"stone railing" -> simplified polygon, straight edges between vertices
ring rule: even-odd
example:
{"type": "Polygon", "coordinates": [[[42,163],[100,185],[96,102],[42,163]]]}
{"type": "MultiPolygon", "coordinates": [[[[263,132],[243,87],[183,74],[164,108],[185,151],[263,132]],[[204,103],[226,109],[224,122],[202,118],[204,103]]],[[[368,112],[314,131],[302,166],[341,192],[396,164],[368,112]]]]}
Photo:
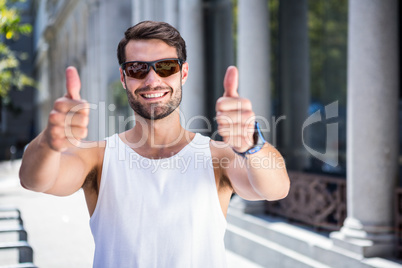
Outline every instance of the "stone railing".
{"type": "Polygon", "coordinates": [[[328,176],[298,172],[289,172],[289,176],[291,181],[291,188],[289,194],[285,199],[278,201],[266,203],[266,213],[284,217],[289,220],[305,224],[318,230],[323,230],[334,231],[340,229],[346,216],[346,182],[345,178],[332,177],[328,176]]]}

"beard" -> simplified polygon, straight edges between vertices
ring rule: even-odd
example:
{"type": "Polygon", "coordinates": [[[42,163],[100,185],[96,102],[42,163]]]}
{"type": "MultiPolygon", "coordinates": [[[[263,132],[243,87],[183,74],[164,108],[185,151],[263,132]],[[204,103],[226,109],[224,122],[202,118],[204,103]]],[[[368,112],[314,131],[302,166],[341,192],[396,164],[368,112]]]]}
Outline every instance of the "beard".
{"type": "MultiPolygon", "coordinates": [[[[175,110],[179,107],[182,99],[182,86],[178,87],[176,91],[169,87],[170,91],[174,93],[168,103],[154,103],[147,105],[142,105],[139,101],[135,99],[133,93],[128,90],[126,85],[126,91],[130,107],[133,109],[136,114],[145,119],[152,120],[159,120],[164,118],[168,116],[175,110]]],[[[137,94],[138,98],[142,98],[139,94],[144,91],[149,91],[161,89],[162,88],[158,88],[144,87],[145,88],[138,89],[135,94],[137,94]]]]}

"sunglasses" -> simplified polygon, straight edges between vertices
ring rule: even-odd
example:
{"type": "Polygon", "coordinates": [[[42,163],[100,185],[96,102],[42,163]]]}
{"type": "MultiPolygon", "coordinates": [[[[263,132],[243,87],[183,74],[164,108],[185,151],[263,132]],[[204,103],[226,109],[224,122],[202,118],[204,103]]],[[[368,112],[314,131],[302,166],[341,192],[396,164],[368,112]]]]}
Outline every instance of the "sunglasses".
{"type": "Polygon", "coordinates": [[[157,74],[161,77],[167,77],[172,75],[180,71],[183,63],[185,62],[180,59],[174,58],[170,58],[168,59],[163,59],[155,61],[145,62],[147,61],[131,61],[123,63],[121,67],[125,75],[132,78],[139,79],[144,79],[147,75],[152,67],[157,74]]]}

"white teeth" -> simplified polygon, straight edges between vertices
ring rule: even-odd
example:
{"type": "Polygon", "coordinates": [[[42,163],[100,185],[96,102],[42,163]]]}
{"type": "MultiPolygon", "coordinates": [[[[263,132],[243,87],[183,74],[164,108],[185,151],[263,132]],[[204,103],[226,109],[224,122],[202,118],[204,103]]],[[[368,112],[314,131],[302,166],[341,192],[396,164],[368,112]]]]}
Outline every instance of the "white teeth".
{"type": "Polygon", "coordinates": [[[146,98],[156,98],[161,97],[165,94],[163,93],[159,93],[155,94],[144,94],[143,96],[146,98]]]}

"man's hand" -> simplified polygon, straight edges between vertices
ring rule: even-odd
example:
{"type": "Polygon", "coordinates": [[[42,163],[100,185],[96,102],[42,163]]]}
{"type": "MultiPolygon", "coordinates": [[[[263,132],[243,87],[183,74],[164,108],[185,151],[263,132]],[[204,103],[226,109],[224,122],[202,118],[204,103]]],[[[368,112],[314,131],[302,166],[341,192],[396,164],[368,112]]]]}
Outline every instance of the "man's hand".
{"type": "Polygon", "coordinates": [[[224,95],[216,101],[216,110],[217,114],[216,118],[218,126],[218,133],[222,136],[224,141],[232,147],[236,152],[243,152],[252,147],[254,142],[253,139],[255,119],[255,115],[252,109],[251,103],[248,99],[240,98],[237,91],[238,87],[238,71],[236,67],[230,66],[227,70],[224,80],[224,95]]]}
{"type": "Polygon", "coordinates": [[[86,137],[88,132],[87,127],[89,120],[89,106],[87,102],[81,99],[80,94],[81,82],[76,68],[71,66],[66,69],[66,84],[67,92],[65,96],[56,100],[54,104],[53,109],[49,115],[48,124],[44,134],[45,140],[51,149],[61,152],[72,146],[79,146],[80,140],[86,137]]]}

